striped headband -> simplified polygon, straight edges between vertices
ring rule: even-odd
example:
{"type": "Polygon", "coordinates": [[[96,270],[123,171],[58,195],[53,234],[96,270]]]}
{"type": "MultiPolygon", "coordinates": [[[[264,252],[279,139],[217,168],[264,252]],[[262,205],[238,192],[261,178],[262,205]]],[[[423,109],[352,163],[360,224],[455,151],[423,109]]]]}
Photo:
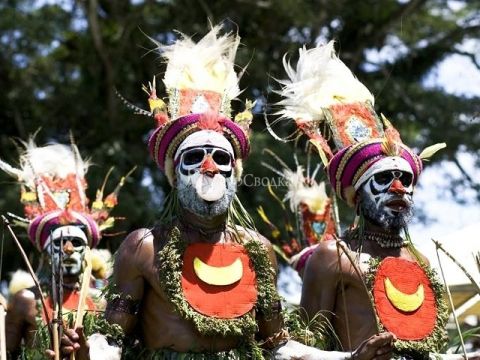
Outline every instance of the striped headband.
{"type": "MultiPolygon", "coordinates": [[[[346,147],[335,154],[328,165],[328,176],[331,184],[337,195],[349,205],[353,207],[355,204],[355,198],[356,192],[355,187],[362,176],[374,164],[385,158],[394,156],[385,153],[383,145],[384,139],[374,139],[360,142],[346,147]]],[[[398,156],[407,162],[412,170],[413,178],[413,184],[416,184],[423,167],[420,157],[409,148],[403,144],[397,144],[401,147],[398,156]]]]}
{"type": "Polygon", "coordinates": [[[97,224],[90,215],[74,211],[60,210],[55,210],[36,216],[31,222],[28,227],[28,234],[31,241],[38,250],[43,251],[48,238],[53,230],[59,226],[70,225],[77,225],[83,228],[88,240],[88,246],[92,248],[96,247],[101,239],[100,231],[97,224]]]}
{"type": "MultiPolygon", "coordinates": [[[[161,170],[165,173],[171,185],[174,183],[174,165],[173,158],[182,141],[195,132],[206,129],[199,125],[206,114],[190,114],[177,119],[157,128],[150,137],[148,143],[150,154],[161,170]]],[[[245,159],[248,155],[250,147],[248,136],[240,126],[228,118],[222,117],[218,119],[220,130],[228,141],[232,144],[236,159],[245,159]]]]}

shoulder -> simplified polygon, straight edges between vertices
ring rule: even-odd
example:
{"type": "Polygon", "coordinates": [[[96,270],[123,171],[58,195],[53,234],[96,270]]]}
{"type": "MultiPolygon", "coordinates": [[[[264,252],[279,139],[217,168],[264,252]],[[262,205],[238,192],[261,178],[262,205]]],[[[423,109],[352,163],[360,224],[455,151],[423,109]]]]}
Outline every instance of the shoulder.
{"type": "Polygon", "coordinates": [[[142,247],[143,248],[149,245],[153,245],[153,240],[154,238],[152,229],[145,228],[141,228],[136,230],[132,232],[124,239],[119,248],[118,253],[127,252],[131,254],[134,252],[142,251],[142,247]]]}
{"type": "Polygon", "coordinates": [[[334,240],[327,240],[319,243],[307,261],[305,272],[324,273],[324,274],[331,273],[338,274],[340,267],[342,272],[347,271],[349,267],[344,266],[349,263],[346,259],[344,252],[349,251],[347,246],[342,240],[339,244],[334,240]]]}
{"type": "Polygon", "coordinates": [[[422,253],[416,249],[417,250],[415,250],[418,255],[420,258],[420,259],[425,265],[430,266],[430,262],[428,258],[422,253]]]}
{"type": "Polygon", "coordinates": [[[36,307],[36,300],[37,298],[34,292],[30,289],[22,289],[13,295],[8,304],[8,311],[15,311],[19,312],[26,313],[30,310],[36,307]]]}
{"type": "Polygon", "coordinates": [[[243,243],[247,243],[251,241],[256,241],[262,243],[265,247],[270,248],[272,248],[272,245],[270,241],[265,237],[259,233],[257,231],[240,226],[237,225],[232,231],[233,233],[237,233],[240,237],[243,243]]]}
{"type": "Polygon", "coordinates": [[[262,245],[266,251],[272,266],[276,271],[278,266],[274,249],[270,241],[265,237],[256,231],[254,230],[245,228],[240,226],[236,226],[232,231],[236,232],[240,237],[243,243],[248,243],[253,241],[262,245]]]}
{"type": "Polygon", "coordinates": [[[115,255],[115,267],[130,265],[135,265],[139,261],[140,261],[153,252],[154,237],[152,229],[142,228],[130,233],[123,241],[120,245],[115,255]]]}
{"type": "Polygon", "coordinates": [[[309,261],[314,262],[324,263],[326,261],[333,261],[338,262],[339,254],[343,252],[342,248],[338,246],[336,241],[332,240],[328,240],[320,242],[313,252],[311,256],[309,261]]]}

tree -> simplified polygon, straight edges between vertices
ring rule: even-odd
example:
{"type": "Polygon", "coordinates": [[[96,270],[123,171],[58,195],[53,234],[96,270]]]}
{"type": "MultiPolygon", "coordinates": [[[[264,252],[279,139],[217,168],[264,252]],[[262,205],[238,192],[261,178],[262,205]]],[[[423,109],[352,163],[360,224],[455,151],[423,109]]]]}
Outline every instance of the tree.
{"type": "MultiPolygon", "coordinates": [[[[272,106],[279,99],[273,91],[278,87],[274,79],[284,77],[281,60],[285,52],[295,57],[297,48],[304,44],[311,47],[319,40],[335,39],[341,57],[376,96],[377,106],[402,132],[405,142],[420,148],[435,142],[447,141],[449,148],[434,159],[455,159],[459,150],[470,152],[480,159],[478,151],[480,123],[478,115],[480,100],[445,93],[442,89],[425,87],[422,80],[443,59],[452,54],[467,56],[478,66],[478,60],[473,53],[466,53],[460,45],[479,36],[479,3],[466,1],[451,2],[438,0],[384,1],[267,0],[193,1],[182,0],[160,1],[125,0],[113,1],[99,0],[55,1],[9,0],[0,5],[0,84],[1,157],[9,162],[17,158],[15,145],[10,138],[24,139],[41,127],[36,140],[40,144],[50,141],[68,142],[69,130],[73,132],[82,153],[90,155],[96,165],[87,174],[92,197],[110,164],[116,166],[112,179],[120,177],[136,164],[138,168],[122,191],[116,215],[127,217],[118,227],[124,231],[154,223],[161,207],[162,193],[159,189],[166,188],[166,182],[147,155],[146,140],[153,123],[148,119],[130,113],[115,96],[115,88],[137,106],[146,107],[146,98],[139,87],[164,70],[147,35],[161,42],[170,42],[177,36],[173,29],[201,36],[207,31],[208,19],[214,24],[226,19],[226,28],[239,31],[243,44],[238,55],[238,64],[248,67],[240,86],[246,89],[240,98],[258,99],[254,123],[253,150],[244,172],[260,177],[273,177],[272,172],[261,166],[263,148],[270,148],[291,164],[292,144],[284,145],[273,139],[265,130],[263,112],[274,113],[272,106]],[[390,57],[374,56],[388,50],[394,54],[390,57]]],[[[0,211],[21,213],[17,186],[1,173],[0,211]]],[[[252,215],[260,203],[275,216],[278,210],[267,205],[272,202],[264,187],[251,188],[241,187],[241,196],[252,215]]],[[[21,263],[9,241],[5,250],[5,269],[13,269],[21,263]]],[[[474,187],[480,199],[480,184],[465,175],[465,185],[474,187]]],[[[115,249],[123,236],[117,236],[103,243],[115,249]]],[[[293,127],[287,125],[275,127],[279,133],[288,134],[293,127]]],[[[239,101],[234,108],[243,109],[239,101]]]]}

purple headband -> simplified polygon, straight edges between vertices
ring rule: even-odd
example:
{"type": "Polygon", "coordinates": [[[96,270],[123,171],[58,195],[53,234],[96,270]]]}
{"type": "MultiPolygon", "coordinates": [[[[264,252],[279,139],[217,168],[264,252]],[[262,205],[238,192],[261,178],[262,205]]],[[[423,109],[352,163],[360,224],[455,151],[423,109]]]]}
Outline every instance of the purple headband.
{"type": "MultiPolygon", "coordinates": [[[[181,117],[167,124],[163,127],[157,128],[150,137],[148,143],[150,154],[162,171],[165,171],[165,164],[167,153],[174,154],[181,142],[189,135],[202,129],[197,126],[197,124],[203,114],[192,114],[181,117]]],[[[226,118],[222,118],[221,123],[225,137],[231,142],[234,150],[237,157],[243,159],[247,157],[249,152],[249,141],[247,136],[242,128],[234,122],[226,118]]]]}
{"type": "Polygon", "coordinates": [[[101,235],[97,224],[90,215],[73,211],[55,210],[37,216],[29,225],[28,230],[28,234],[31,241],[40,251],[43,251],[46,242],[50,234],[56,227],[66,225],[80,225],[85,227],[85,232],[87,236],[89,247],[93,248],[97,246],[100,240],[101,235]]]}
{"type": "MultiPolygon", "coordinates": [[[[365,173],[367,169],[380,160],[389,156],[385,154],[382,145],[384,140],[380,139],[365,141],[351,145],[343,149],[334,155],[328,166],[328,173],[330,182],[338,196],[352,206],[354,199],[353,183],[360,178],[361,175],[365,173]]],[[[422,170],[422,164],[421,159],[406,146],[400,143],[401,150],[399,156],[408,162],[413,172],[413,182],[415,185],[422,170]]]]}

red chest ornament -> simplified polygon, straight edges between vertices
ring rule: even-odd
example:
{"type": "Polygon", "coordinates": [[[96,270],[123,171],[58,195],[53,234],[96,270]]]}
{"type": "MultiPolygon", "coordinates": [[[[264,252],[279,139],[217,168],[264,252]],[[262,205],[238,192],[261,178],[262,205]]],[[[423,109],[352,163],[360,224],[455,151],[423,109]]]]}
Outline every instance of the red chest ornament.
{"type": "Polygon", "coordinates": [[[257,300],[256,277],[254,269],[247,252],[241,244],[218,244],[196,243],[188,246],[184,253],[181,283],[185,299],[199,313],[216,318],[231,319],[239,317],[249,312],[253,307],[257,300]]]}
{"type": "MultiPolygon", "coordinates": [[[[78,308],[78,305],[80,297],[80,293],[77,291],[73,291],[65,294],[64,293],[64,297],[62,307],[64,315],[71,312],[76,312],[78,308]]],[[[96,311],[96,306],[92,299],[87,296],[85,303],[85,310],[90,311],[96,311]]],[[[51,320],[53,317],[53,303],[51,297],[47,297],[46,302],[47,311],[51,320]]],[[[42,312],[42,317],[45,323],[45,320],[44,312],[42,312]]]]}
{"type": "Polygon", "coordinates": [[[417,263],[399,258],[387,257],[379,265],[373,284],[373,296],[378,317],[385,329],[393,333],[401,340],[421,340],[429,336],[435,328],[437,316],[437,308],[435,296],[431,283],[425,272],[417,263]]]}

